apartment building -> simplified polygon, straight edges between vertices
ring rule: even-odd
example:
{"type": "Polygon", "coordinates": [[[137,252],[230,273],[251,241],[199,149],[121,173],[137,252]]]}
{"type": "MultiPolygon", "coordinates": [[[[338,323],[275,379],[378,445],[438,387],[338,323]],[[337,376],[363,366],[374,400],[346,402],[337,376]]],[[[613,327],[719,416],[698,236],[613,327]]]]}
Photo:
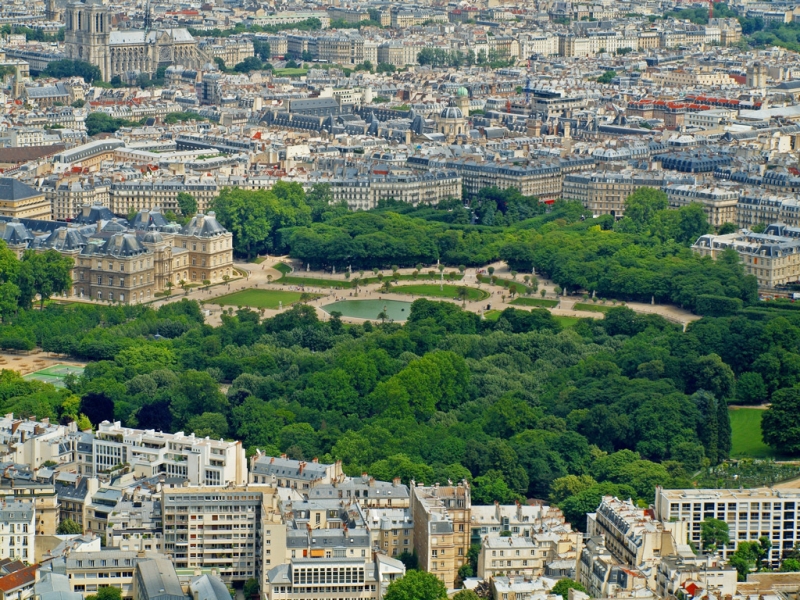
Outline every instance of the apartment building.
{"type": "Polygon", "coordinates": [[[655,519],[664,522],[682,522],[687,525],[689,540],[699,547],[701,543],[701,522],[707,518],[715,518],[727,522],[730,533],[730,543],[717,551],[723,560],[728,560],[741,541],[755,541],[762,537],[768,537],[773,544],[766,558],[766,563],[775,568],[779,566],[782,556],[793,548],[800,536],[800,524],[797,507],[800,500],[800,491],[789,489],[755,488],[746,490],[700,489],[668,490],[657,486],[655,502],[655,519]]]}
{"type": "Polygon", "coordinates": [[[251,40],[244,38],[236,38],[230,37],[202,41],[198,47],[213,58],[221,58],[227,67],[232,67],[250,57],[254,56],[254,48],[251,40]]]}
{"type": "Polygon", "coordinates": [[[119,181],[111,184],[108,191],[108,200],[107,204],[113,213],[122,215],[126,214],[131,210],[141,211],[157,207],[164,211],[170,211],[177,214],[180,210],[178,205],[177,198],[179,193],[187,193],[193,196],[197,202],[199,211],[204,212],[209,209],[213,200],[219,195],[221,188],[213,177],[205,176],[185,176],[185,177],[165,179],[119,181]]]}
{"type": "Polygon", "coordinates": [[[106,533],[106,546],[116,548],[125,551],[131,550],[143,552],[156,552],[163,553],[163,524],[160,497],[149,499],[135,496],[127,497],[117,502],[111,515],[108,515],[106,533]]]}
{"type": "Polygon", "coordinates": [[[370,539],[373,551],[389,556],[396,557],[405,552],[411,553],[413,549],[413,534],[414,530],[412,514],[409,508],[362,508],[362,517],[370,534],[370,539]]]}
{"type": "Polygon", "coordinates": [[[545,505],[530,505],[518,503],[512,505],[503,505],[497,504],[482,506],[472,504],[470,514],[471,538],[471,544],[480,543],[482,539],[488,535],[499,535],[505,532],[509,532],[515,536],[524,536],[528,537],[537,533],[561,530],[571,533],[571,527],[566,521],[562,512],[558,507],[545,505]]]}
{"type": "Polygon", "coordinates": [[[619,584],[620,563],[608,549],[602,536],[591,536],[586,539],[576,566],[576,575],[575,580],[582,584],[591,597],[613,597],[613,587],[619,584]]]}
{"type": "Polygon", "coordinates": [[[89,523],[88,508],[92,501],[92,497],[99,489],[99,482],[97,478],[81,476],[74,472],[64,471],[56,474],[54,478],[54,490],[57,494],[59,511],[58,521],[70,520],[80,525],[84,531],[89,530],[89,523]]]}
{"type": "Polygon", "coordinates": [[[700,237],[691,248],[702,256],[710,256],[716,260],[724,250],[733,249],[738,253],[746,274],[754,275],[757,279],[759,288],[771,288],[800,280],[800,229],[786,226],[782,224],[773,224],[762,234],[753,233],[745,229],[735,233],[724,235],[707,234],[700,237]]]}
{"type": "Polygon", "coordinates": [[[239,485],[247,483],[247,466],[244,450],[240,441],[219,441],[180,432],[173,434],[122,427],[120,422],[105,421],[99,424],[93,442],[93,469],[96,474],[108,473],[125,464],[129,465],[132,472],[140,476],[149,477],[160,474],[184,478],[190,485],[203,485],[218,486],[230,484],[239,485]]]}
{"type": "Polygon", "coordinates": [[[354,501],[364,508],[385,509],[409,508],[410,504],[409,488],[400,482],[400,478],[396,478],[391,482],[378,481],[366,474],[362,474],[359,478],[341,478],[329,484],[325,483],[316,484],[302,493],[305,500],[339,499],[348,502],[354,501]]]}
{"type": "Polygon", "coordinates": [[[249,479],[250,483],[258,483],[300,490],[307,490],[315,487],[345,480],[340,460],[330,464],[322,464],[315,458],[310,462],[289,459],[285,454],[278,457],[266,456],[257,449],[255,454],[250,457],[250,464],[249,479]]]}
{"type": "Polygon", "coordinates": [[[726,223],[737,223],[737,207],[739,200],[739,195],[737,191],[704,185],[669,185],[664,188],[667,195],[670,208],[678,209],[691,203],[699,203],[706,214],[709,224],[717,228],[726,223]]]}
{"type": "Polygon", "coordinates": [[[378,64],[383,63],[390,64],[399,67],[417,64],[419,52],[425,47],[422,44],[411,41],[391,40],[383,43],[377,46],[377,51],[376,58],[378,64]]]}
{"type": "Polygon", "coordinates": [[[34,562],[34,539],[36,534],[35,503],[16,501],[11,501],[5,501],[0,504],[0,559],[21,560],[25,562],[34,562]]]}
{"type": "Polygon", "coordinates": [[[52,219],[59,221],[69,221],[79,214],[83,206],[109,206],[109,184],[100,181],[93,181],[76,179],[68,180],[48,182],[40,188],[45,192],[45,197],[52,207],[52,219]]]}
{"type": "Polygon", "coordinates": [[[465,481],[455,485],[426,487],[421,484],[417,486],[412,480],[411,487],[411,510],[414,520],[413,543],[418,556],[419,567],[438,576],[449,589],[454,587],[458,569],[465,563],[470,544],[470,517],[471,501],[469,484],[465,481]]]}
{"type": "Polygon", "coordinates": [[[624,217],[625,202],[628,196],[640,188],[647,187],[661,188],[664,183],[663,175],[647,173],[591,171],[592,172],[572,173],[564,175],[561,196],[566,199],[578,200],[596,216],[608,214],[618,219],[624,217]]]}
{"type": "Polygon", "coordinates": [[[544,571],[545,556],[535,539],[530,537],[490,535],[483,538],[478,563],[478,569],[477,576],[486,581],[494,577],[503,575],[532,577],[542,575],[544,571]]]}
{"type": "Polygon", "coordinates": [[[375,559],[341,558],[321,561],[313,559],[296,559],[287,564],[278,566],[269,571],[263,591],[266,600],[303,600],[310,598],[325,600],[332,600],[345,597],[354,600],[381,600],[391,582],[402,577],[405,573],[405,567],[401,562],[376,553],[375,559]]]}
{"type": "Polygon", "coordinates": [[[708,593],[722,597],[735,595],[737,588],[737,573],[735,568],[727,564],[718,557],[709,555],[697,556],[685,545],[678,554],[666,557],[658,564],[655,590],[660,598],[680,597],[686,593],[689,586],[694,589],[701,588],[708,593]]]}
{"type": "Polygon", "coordinates": [[[662,522],[654,519],[651,510],[637,507],[631,500],[623,501],[611,496],[604,496],[596,512],[587,514],[587,536],[602,536],[605,540],[605,545],[618,561],[624,565],[643,566],[651,567],[657,564],[661,558],[675,553],[679,544],[683,544],[687,538],[689,528],[684,521],[662,522]]]}
{"type": "Polygon", "coordinates": [[[264,573],[286,561],[286,526],[282,521],[278,506],[278,493],[275,487],[249,484],[242,486],[220,487],[193,487],[163,488],[161,494],[161,508],[163,516],[163,540],[164,552],[172,556],[176,568],[215,569],[222,580],[229,584],[255,578],[263,584],[264,573]]]}
{"type": "Polygon", "coordinates": [[[33,477],[26,476],[21,478],[10,478],[8,474],[9,468],[0,481],[0,496],[6,501],[14,501],[31,504],[35,511],[34,533],[38,536],[47,536],[55,534],[59,520],[59,502],[54,485],[45,481],[37,480],[33,477]]]}
{"type": "Polygon", "coordinates": [[[346,23],[357,24],[364,20],[370,20],[370,15],[368,11],[351,8],[342,8],[334,6],[329,6],[326,11],[329,18],[333,21],[340,20],[346,23]]]}
{"type": "Polygon", "coordinates": [[[320,60],[343,65],[348,65],[360,64],[364,59],[364,39],[356,33],[352,33],[349,35],[342,34],[334,35],[324,35],[317,38],[316,43],[317,50],[316,55],[320,60]]]}
{"type": "MultiPolygon", "coordinates": [[[[69,574],[70,591],[79,593],[85,597],[95,594],[99,588],[108,586],[120,588],[123,598],[127,600],[133,598],[133,585],[135,566],[142,561],[163,558],[163,556],[155,553],[145,553],[107,549],[100,551],[80,551],[72,552],[65,557],[57,560],[58,564],[69,574]]],[[[58,565],[53,565],[54,571],[58,565]]]]}
{"type": "Polygon", "coordinates": [[[699,69],[675,69],[673,70],[666,70],[650,74],[650,76],[656,84],[663,87],[686,88],[692,89],[697,88],[710,87],[736,84],[735,80],[726,73],[715,71],[699,69]]]}
{"type": "Polygon", "coordinates": [[[800,227],[800,202],[794,197],[787,195],[777,195],[761,193],[754,190],[743,193],[738,200],[736,224],[740,227],[751,229],[754,225],[773,223],[783,223],[791,227],[800,227]]]}
{"type": "Polygon", "coordinates": [[[339,177],[325,182],[329,183],[334,202],[345,201],[351,210],[368,210],[376,208],[379,201],[390,199],[411,204],[415,206],[421,203],[436,204],[443,200],[462,197],[462,177],[454,170],[439,170],[420,173],[414,173],[407,170],[373,169],[369,174],[339,177]]]}

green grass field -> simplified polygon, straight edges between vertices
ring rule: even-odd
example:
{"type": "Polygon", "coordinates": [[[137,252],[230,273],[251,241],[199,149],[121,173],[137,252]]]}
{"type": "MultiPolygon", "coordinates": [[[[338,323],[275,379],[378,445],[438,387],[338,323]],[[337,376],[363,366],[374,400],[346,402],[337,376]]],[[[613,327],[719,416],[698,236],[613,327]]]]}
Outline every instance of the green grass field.
{"type": "Polygon", "coordinates": [[[255,308],[278,309],[281,304],[285,307],[299,301],[301,296],[300,292],[289,291],[271,290],[248,289],[216,298],[207,302],[224,306],[239,306],[255,308]]]}
{"type": "Polygon", "coordinates": [[[285,68],[281,69],[275,69],[273,72],[275,76],[280,77],[290,77],[303,76],[307,74],[308,70],[304,68],[285,68]]]}
{"type": "Polygon", "coordinates": [[[613,307],[599,304],[583,303],[575,303],[573,307],[574,310],[603,313],[608,311],[613,307]]]}
{"type": "MultiPolygon", "coordinates": [[[[525,285],[524,280],[517,280],[500,278],[498,277],[495,281],[495,286],[508,288],[512,284],[516,286],[518,293],[533,293],[534,291],[532,287],[525,285]]],[[[491,279],[491,278],[486,275],[481,283],[489,284],[491,279]]]]}
{"type": "Polygon", "coordinates": [[[485,311],[484,316],[485,320],[490,321],[497,321],[501,315],[501,311],[492,309],[494,310],[485,311]]]}
{"type": "Polygon", "coordinates": [[[289,285],[311,286],[333,288],[348,288],[352,287],[350,281],[344,280],[333,280],[317,278],[310,278],[294,276],[285,276],[280,278],[279,283],[289,285]]]}
{"type": "Polygon", "coordinates": [[[774,458],[776,452],[763,442],[761,431],[761,420],[765,411],[751,408],[729,408],[732,433],[732,445],[731,458],[774,458]]]}
{"type": "Polygon", "coordinates": [[[292,268],[288,265],[282,262],[277,262],[273,267],[273,268],[281,273],[285,276],[292,272],[292,268]]]}
{"type": "MultiPolygon", "coordinates": [[[[413,284],[399,286],[392,288],[392,292],[400,294],[409,294],[435,297],[458,298],[458,290],[460,286],[446,284],[440,287],[438,284],[413,284]]],[[[468,293],[467,300],[473,301],[476,300],[482,300],[490,296],[486,291],[480,289],[468,287],[468,293]]]]}
{"type": "Polygon", "coordinates": [[[538,307],[547,308],[552,308],[558,305],[559,301],[554,299],[532,298],[519,297],[510,302],[510,304],[520,306],[538,307]]]}
{"type": "Polygon", "coordinates": [[[577,317],[563,316],[554,316],[553,318],[560,323],[563,328],[567,329],[575,326],[581,319],[577,317]]]}

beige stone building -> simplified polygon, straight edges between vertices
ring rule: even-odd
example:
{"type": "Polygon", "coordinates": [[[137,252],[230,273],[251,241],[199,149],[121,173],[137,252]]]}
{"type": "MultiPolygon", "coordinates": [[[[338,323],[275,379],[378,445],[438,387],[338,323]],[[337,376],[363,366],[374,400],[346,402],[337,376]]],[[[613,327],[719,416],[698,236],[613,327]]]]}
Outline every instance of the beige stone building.
{"type": "Polygon", "coordinates": [[[52,216],[51,206],[44,193],[37,190],[17,180],[3,177],[0,181],[0,216],[25,219],[51,220],[52,216]]]}
{"type": "Polygon", "coordinates": [[[413,541],[421,569],[431,572],[442,580],[450,590],[454,587],[459,567],[466,563],[470,542],[470,509],[471,505],[469,484],[465,481],[457,485],[425,487],[421,485],[417,486],[411,481],[411,508],[414,521],[413,541]]]}
{"type": "Polygon", "coordinates": [[[737,223],[737,207],[739,200],[738,191],[710,186],[686,185],[665,186],[670,208],[677,209],[694,202],[700,204],[706,214],[709,224],[717,228],[726,223],[737,223]]]}
{"type": "Polygon", "coordinates": [[[646,187],[661,188],[664,183],[663,177],[655,174],[645,173],[598,171],[571,173],[564,176],[562,197],[566,199],[578,200],[595,215],[603,215],[608,214],[620,219],[624,214],[626,198],[639,188],[646,187]]]}
{"type": "Polygon", "coordinates": [[[650,511],[636,506],[629,500],[623,501],[611,496],[604,496],[597,510],[587,515],[587,536],[602,536],[608,549],[620,563],[627,565],[654,567],[665,556],[676,553],[678,545],[686,543],[688,532],[687,524],[679,521],[671,522],[662,522],[654,519],[650,511]]]}
{"type": "Polygon", "coordinates": [[[746,274],[754,275],[757,279],[759,288],[771,288],[800,280],[800,229],[780,224],[773,224],[762,234],[755,234],[745,229],[738,232],[725,235],[708,234],[700,237],[691,248],[702,256],[709,256],[716,259],[727,249],[732,249],[738,253],[746,274]]]}

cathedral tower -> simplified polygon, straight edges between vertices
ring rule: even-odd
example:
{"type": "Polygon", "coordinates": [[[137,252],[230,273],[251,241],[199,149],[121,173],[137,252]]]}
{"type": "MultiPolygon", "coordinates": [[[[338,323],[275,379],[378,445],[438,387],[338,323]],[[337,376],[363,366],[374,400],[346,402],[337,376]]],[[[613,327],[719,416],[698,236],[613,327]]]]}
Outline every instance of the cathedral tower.
{"type": "Polygon", "coordinates": [[[86,0],[86,2],[71,2],[67,5],[66,16],[65,45],[67,57],[73,60],[79,60],[87,62],[100,68],[102,80],[108,81],[110,74],[110,50],[109,46],[111,27],[110,16],[106,7],[101,4],[100,0],[86,0]]]}

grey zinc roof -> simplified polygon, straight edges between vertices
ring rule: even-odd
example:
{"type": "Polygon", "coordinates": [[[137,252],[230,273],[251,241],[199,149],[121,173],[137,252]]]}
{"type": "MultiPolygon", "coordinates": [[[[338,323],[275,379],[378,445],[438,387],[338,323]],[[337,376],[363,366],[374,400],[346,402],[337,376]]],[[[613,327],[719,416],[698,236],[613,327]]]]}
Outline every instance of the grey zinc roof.
{"type": "Polygon", "coordinates": [[[298,479],[311,481],[325,477],[326,473],[326,465],[315,463],[307,463],[301,470],[299,462],[300,461],[275,457],[268,457],[266,456],[259,459],[255,462],[253,472],[262,475],[274,475],[277,477],[290,477],[294,479],[298,479]]]}
{"type": "Polygon", "coordinates": [[[215,213],[212,211],[207,214],[198,213],[192,219],[183,229],[183,235],[188,235],[207,238],[213,237],[224,234],[228,231],[217,221],[215,213]]]}
{"type": "Polygon", "coordinates": [[[164,559],[153,559],[139,562],[137,566],[143,585],[143,593],[141,597],[146,600],[153,600],[159,598],[185,598],[186,596],[183,591],[173,564],[171,561],[164,559]]]}
{"type": "Polygon", "coordinates": [[[231,600],[231,596],[226,585],[217,577],[212,575],[202,575],[192,580],[190,584],[190,588],[192,595],[195,600],[231,600]]]}
{"type": "Polygon", "coordinates": [[[17,201],[28,198],[42,195],[42,193],[27,185],[17,180],[10,178],[0,178],[0,200],[17,201]]]}

